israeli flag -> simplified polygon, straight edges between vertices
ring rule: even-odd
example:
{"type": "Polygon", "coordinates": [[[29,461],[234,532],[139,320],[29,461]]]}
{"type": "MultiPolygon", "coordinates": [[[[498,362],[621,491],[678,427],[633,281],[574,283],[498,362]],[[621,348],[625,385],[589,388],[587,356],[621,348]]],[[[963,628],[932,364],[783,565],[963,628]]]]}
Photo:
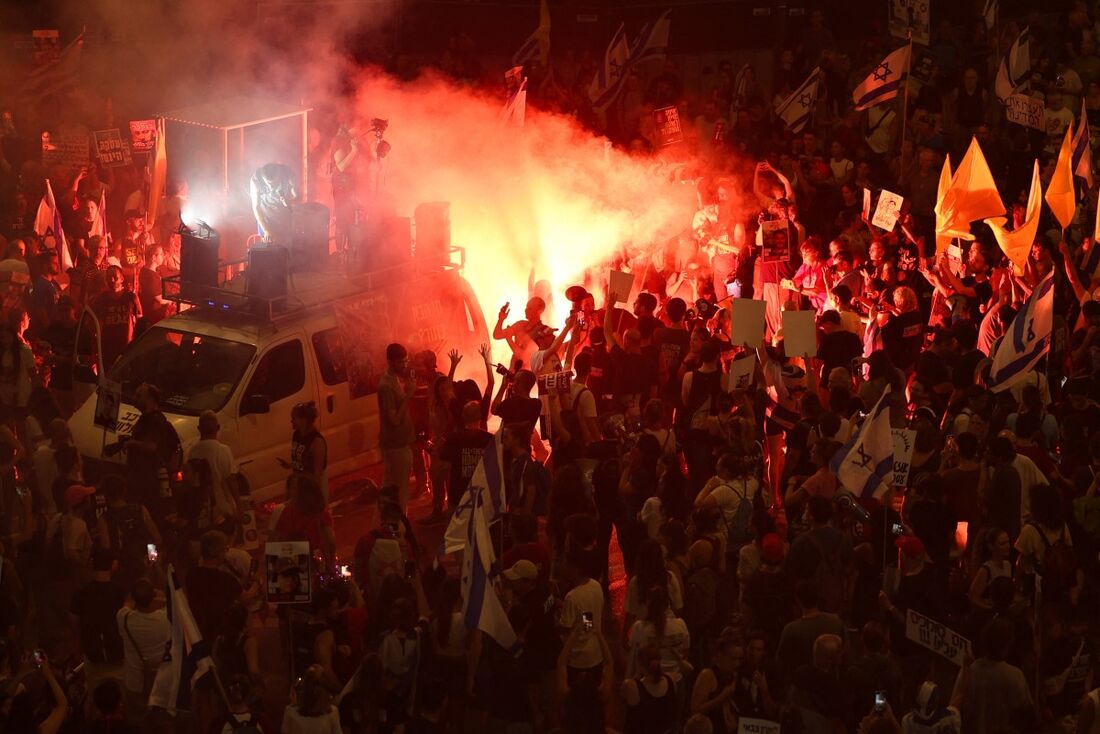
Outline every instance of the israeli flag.
{"type": "Polygon", "coordinates": [[[815,68],[804,82],[785,100],[776,109],[776,114],[784,123],[789,130],[796,133],[803,129],[812,115],[817,102],[818,88],[821,72],[819,68],[815,68]]]}
{"type": "Polygon", "coordinates": [[[474,498],[480,490],[484,490],[485,494],[484,506],[482,510],[487,525],[492,523],[498,515],[505,511],[504,481],[503,470],[504,461],[500,430],[486,446],[470,480],[469,485],[451,519],[444,536],[442,552],[447,554],[461,550],[467,545],[469,526],[474,513],[474,498]]]}
{"type": "Polygon", "coordinates": [[[60,268],[63,273],[74,266],[69,251],[62,223],[61,212],[56,202],[50,179],[45,179],[46,189],[41,200],[37,211],[33,229],[38,236],[44,238],[48,236],[54,237],[57,255],[60,268]]]}
{"type": "Polygon", "coordinates": [[[632,63],[639,63],[652,58],[660,58],[665,56],[669,40],[671,21],[670,22],[671,10],[666,10],[655,20],[648,21],[640,31],[630,50],[630,58],[632,63]]]}
{"type": "Polygon", "coordinates": [[[605,52],[604,63],[593,78],[588,90],[589,97],[595,110],[603,111],[617,98],[625,81],[631,61],[629,45],[623,24],[621,24],[605,52]]]}
{"type": "Polygon", "coordinates": [[[1030,80],[1031,71],[1029,29],[1025,28],[1014,42],[1000,63],[995,80],[995,93],[1003,103],[1011,95],[1021,90],[1030,80]]]}
{"type": "Polygon", "coordinates": [[[171,712],[190,709],[192,691],[197,681],[215,666],[192,613],[184,591],[180,585],[173,568],[169,565],[167,587],[167,613],[171,628],[171,636],[151,690],[148,703],[150,707],[159,707],[171,712]]]}
{"type": "Polygon", "coordinates": [[[910,48],[907,44],[894,51],[878,64],[859,86],[853,91],[853,101],[857,110],[863,110],[895,98],[907,80],[910,60],[910,48]]]}
{"type": "Polygon", "coordinates": [[[879,400],[847,444],[839,450],[832,460],[830,467],[845,488],[858,496],[879,498],[884,495],[893,483],[894,453],[893,437],[891,431],[889,407],[891,400],[891,390],[888,385],[879,400]]]}
{"type": "Polygon", "coordinates": [[[1007,389],[1032,370],[1039,359],[1047,353],[1050,345],[1053,322],[1054,281],[1052,271],[1036,288],[1013,320],[1008,330],[995,347],[993,353],[989,389],[994,392],[1000,392],[1007,389]]]}
{"type": "Polygon", "coordinates": [[[471,501],[470,516],[466,526],[466,539],[462,575],[463,614],[467,628],[480,630],[491,637],[506,650],[515,650],[518,646],[517,638],[496,591],[496,586],[500,573],[490,537],[488,511],[492,504],[485,489],[471,484],[469,493],[471,501]]]}

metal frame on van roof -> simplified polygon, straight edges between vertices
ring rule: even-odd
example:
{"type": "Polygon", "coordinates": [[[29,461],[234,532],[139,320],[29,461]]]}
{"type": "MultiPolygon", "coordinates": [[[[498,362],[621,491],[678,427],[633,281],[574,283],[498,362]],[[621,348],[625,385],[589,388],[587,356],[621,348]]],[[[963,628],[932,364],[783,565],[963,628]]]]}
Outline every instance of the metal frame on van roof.
{"type": "Polygon", "coordinates": [[[181,280],[179,274],[163,278],[163,298],[177,304],[181,310],[194,308],[242,315],[273,324],[296,315],[306,309],[331,304],[400,281],[408,281],[447,271],[459,272],[465,267],[465,248],[451,245],[445,254],[436,256],[416,256],[396,266],[350,274],[346,268],[290,272],[286,297],[267,298],[248,293],[246,259],[219,262],[219,284],[213,287],[198,285],[181,280]],[[234,277],[227,279],[227,273],[235,273],[234,277]]]}

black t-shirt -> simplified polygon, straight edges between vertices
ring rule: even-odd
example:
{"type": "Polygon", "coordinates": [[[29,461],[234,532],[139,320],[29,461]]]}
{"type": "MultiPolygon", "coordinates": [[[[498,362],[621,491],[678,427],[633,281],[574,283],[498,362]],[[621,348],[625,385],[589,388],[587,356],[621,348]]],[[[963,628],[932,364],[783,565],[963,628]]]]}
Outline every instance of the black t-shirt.
{"type": "Polygon", "coordinates": [[[956,388],[963,389],[974,383],[974,374],[978,364],[987,357],[980,350],[974,349],[959,355],[955,367],[952,371],[952,380],[953,384],[956,388]]]}
{"type": "Polygon", "coordinates": [[[667,328],[663,327],[655,330],[652,341],[657,351],[657,367],[662,398],[678,400],[680,386],[680,382],[677,378],[680,365],[689,350],[690,336],[687,330],[682,328],[667,328]]]}
{"type": "Polygon", "coordinates": [[[863,343],[859,336],[852,332],[844,330],[839,330],[831,333],[820,333],[818,349],[818,357],[822,360],[821,387],[828,387],[828,376],[830,371],[838,366],[851,370],[851,361],[863,355],[863,343]]]}
{"type": "Polygon", "coordinates": [[[78,589],[71,600],[70,611],[77,618],[82,649],[85,656],[91,661],[97,663],[117,663],[123,660],[123,645],[117,624],[116,615],[125,602],[126,595],[121,586],[112,581],[103,582],[92,580],[78,589]]]}
{"type": "Polygon", "coordinates": [[[892,316],[882,329],[882,338],[884,348],[893,365],[899,369],[906,371],[912,368],[921,350],[924,340],[924,316],[918,311],[912,311],[892,316]]]}
{"type": "Polygon", "coordinates": [[[648,396],[651,388],[656,385],[656,365],[654,360],[641,353],[629,353],[616,345],[611,351],[611,358],[615,365],[615,375],[612,385],[612,394],[617,398],[625,397],[636,394],[641,395],[643,403],[648,396]]]}
{"type": "Polygon", "coordinates": [[[524,648],[520,661],[529,671],[544,672],[554,669],[561,645],[555,622],[555,600],[546,587],[537,587],[518,600],[517,608],[511,616],[523,625],[524,648]]]}
{"type": "Polygon", "coordinates": [[[199,566],[192,569],[186,579],[185,588],[195,620],[205,640],[213,640],[223,633],[230,607],[238,600],[242,592],[241,585],[234,576],[224,570],[199,566]]]}
{"type": "Polygon", "coordinates": [[[611,394],[615,371],[614,364],[605,344],[598,347],[586,347],[585,351],[591,353],[592,363],[588,379],[586,384],[597,398],[611,394]]]}
{"type": "Polygon", "coordinates": [[[442,458],[451,464],[449,494],[453,497],[461,497],[468,485],[470,479],[483,455],[487,445],[493,438],[492,434],[478,429],[462,429],[448,436],[442,448],[442,458]]]}
{"type": "Polygon", "coordinates": [[[988,303],[992,296],[992,285],[988,279],[978,282],[973,275],[962,278],[962,284],[966,286],[974,289],[976,295],[972,298],[967,298],[970,312],[972,318],[979,318],[980,314],[979,309],[979,305],[988,303]]]}
{"type": "Polygon", "coordinates": [[[171,424],[160,410],[142,414],[135,423],[132,436],[135,441],[155,441],[158,450],[154,453],[138,451],[127,452],[127,460],[130,467],[145,473],[155,474],[161,466],[166,466],[173,453],[179,449],[179,438],[171,424]]]}
{"type": "Polygon", "coordinates": [[[917,377],[930,389],[942,383],[951,381],[951,374],[947,364],[941,357],[930,351],[922,351],[917,359],[915,369],[917,377]]]}
{"type": "Polygon", "coordinates": [[[525,423],[533,426],[538,421],[542,410],[542,402],[537,398],[513,396],[505,399],[497,406],[493,413],[501,418],[503,423],[525,423]]]}

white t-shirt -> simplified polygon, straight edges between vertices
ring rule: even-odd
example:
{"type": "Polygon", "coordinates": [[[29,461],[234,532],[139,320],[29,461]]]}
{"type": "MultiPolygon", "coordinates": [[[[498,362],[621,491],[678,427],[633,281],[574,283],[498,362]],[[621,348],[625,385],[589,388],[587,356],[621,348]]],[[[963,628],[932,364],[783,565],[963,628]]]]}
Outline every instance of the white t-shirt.
{"type": "MultiPolygon", "coordinates": [[[[604,603],[603,587],[595,580],[590,580],[570,590],[565,596],[558,625],[568,630],[581,623],[582,613],[587,612],[592,615],[593,630],[602,630],[602,615],[604,603]]],[[[603,662],[603,652],[598,638],[594,633],[581,629],[577,634],[575,644],[569,655],[568,666],[581,669],[593,668],[603,662]]]]}
{"type": "Polygon", "coordinates": [[[742,499],[746,499],[751,503],[759,488],[759,483],[754,477],[733,479],[727,484],[720,485],[713,490],[710,496],[714,498],[723,515],[727,528],[732,529],[736,521],[736,515],[742,499]]]}
{"type": "Polygon", "coordinates": [[[637,653],[644,647],[655,642],[659,648],[662,672],[668,675],[677,684],[683,677],[683,662],[687,659],[690,646],[690,635],[685,622],[669,612],[666,620],[664,634],[659,637],[652,623],[640,620],[632,626],[630,636],[630,657],[627,674],[632,677],[637,671],[637,653]]]}
{"type": "Polygon", "coordinates": [[[834,180],[842,182],[847,178],[849,173],[854,169],[854,164],[849,159],[843,158],[839,160],[830,159],[829,164],[834,180]]]}
{"type": "Polygon", "coordinates": [[[335,707],[331,707],[327,713],[316,717],[307,717],[300,714],[296,706],[288,705],[285,710],[280,734],[342,734],[338,711],[335,707]]]}
{"type": "Polygon", "coordinates": [[[1034,462],[1027,456],[1018,453],[1012,464],[1019,475],[1021,486],[1021,519],[1024,524],[1031,518],[1030,506],[1030,490],[1037,486],[1048,486],[1049,482],[1034,462]]]}
{"type": "Polygon", "coordinates": [[[231,516],[235,514],[235,506],[229,494],[226,484],[226,479],[237,471],[236,463],[231,450],[227,445],[215,439],[204,439],[199,441],[193,446],[188,454],[187,459],[200,459],[206,461],[211,470],[214,502],[218,511],[231,516]]]}
{"type": "Polygon", "coordinates": [[[650,497],[644,503],[638,515],[639,519],[646,527],[647,533],[647,537],[652,540],[659,540],[659,528],[664,521],[664,514],[661,501],[658,497],[650,497]]]}
{"type": "Polygon", "coordinates": [[[167,618],[166,610],[160,609],[150,612],[144,612],[124,607],[117,612],[116,619],[119,632],[123,642],[124,659],[123,683],[127,691],[142,692],[144,684],[144,669],[142,658],[147,662],[159,661],[164,654],[166,644],[171,634],[171,626],[167,618]]]}

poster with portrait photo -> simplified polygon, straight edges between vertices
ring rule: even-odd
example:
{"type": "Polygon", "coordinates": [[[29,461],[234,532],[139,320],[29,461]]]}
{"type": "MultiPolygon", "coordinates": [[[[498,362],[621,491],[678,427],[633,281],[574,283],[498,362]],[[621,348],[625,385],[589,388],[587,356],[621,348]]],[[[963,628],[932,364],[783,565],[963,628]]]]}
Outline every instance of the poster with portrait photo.
{"type": "Polygon", "coordinates": [[[268,602],[275,604],[298,604],[311,602],[310,567],[311,555],[308,541],[284,541],[265,543],[266,577],[268,602]]]}
{"type": "Polygon", "coordinates": [[[791,245],[789,233],[788,220],[769,220],[761,223],[762,232],[761,237],[762,248],[761,259],[762,263],[789,262],[791,255],[791,245]]]}

